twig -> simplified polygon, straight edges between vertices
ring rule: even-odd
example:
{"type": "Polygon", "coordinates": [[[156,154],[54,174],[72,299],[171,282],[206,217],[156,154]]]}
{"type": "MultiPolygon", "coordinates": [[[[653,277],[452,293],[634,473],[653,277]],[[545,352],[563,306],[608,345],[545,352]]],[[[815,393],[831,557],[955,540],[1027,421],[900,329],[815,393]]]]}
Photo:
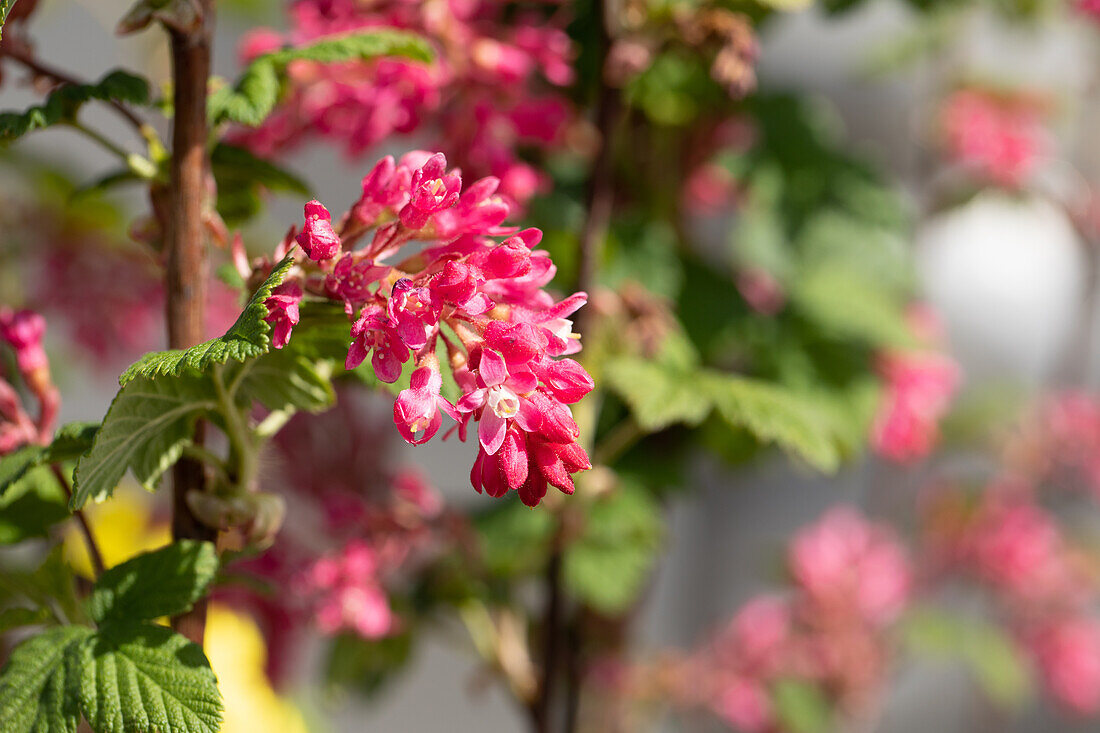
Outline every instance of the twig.
{"type": "MultiPolygon", "coordinates": [[[[5,48],[3,56],[17,62],[38,76],[51,79],[59,84],[78,86],[84,83],[79,79],[46,64],[19,49],[9,49],[5,48]]],[[[124,105],[116,100],[107,103],[136,130],[141,134],[146,123],[138,117],[124,105]]]]}
{"type": "MultiPolygon", "coordinates": [[[[104,572],[105,566],[99,549],[86,516],[82,510],[78,509],[74,513],[82,532],[97,579],[104,572]]],[[[50,464],[51,470],[65,492],[67,498],[71,500],[72,496],[72,488],[68,478],[58,464],[50,464]]]]}
{"type": "MultiPolygon", "coordinates": [[[[204,337],[206,286],[206,258],[203,216],[208,169],[206,101],[211,62],[211,44],[214,21],[214,0],[200,0],[201,19],[196,28],[186,32],[171,28],[167,29],[170,38],[175,110],[172,133],[172,151],[166,232],[166,277],[168,339],[171,348],[182,349],[199,343],[204,337]]],[[[186,500],[187,493],[205,490],[205,471],[200,462],[184,457],[173,468],[173,502],[172,533],[174,539],[216,540],[217,531],[201,523],[191,512],[186,500]]],[[[207,604],[203,598],[188,612],[172,619],[173,628],[200,646],[204,638],[207,604]]],[[[196,429],[193,444],[201,447],[204,433],[201,423],[196,429]]]]}
{"type": "Polygon", "coordinates": [[[553,716],[553,701],[558,676],[557,671],[560,654],[563,608],[562,567],[562,531],[563,525],[559,517],[558,531],[553,541],[553,546],[546,570],[545,584],[547,591],[546,604],[543,615],[543,639],[542,674],[536,706],[534,708],[534,725],[537,733],[550,733],[553,716]]]}

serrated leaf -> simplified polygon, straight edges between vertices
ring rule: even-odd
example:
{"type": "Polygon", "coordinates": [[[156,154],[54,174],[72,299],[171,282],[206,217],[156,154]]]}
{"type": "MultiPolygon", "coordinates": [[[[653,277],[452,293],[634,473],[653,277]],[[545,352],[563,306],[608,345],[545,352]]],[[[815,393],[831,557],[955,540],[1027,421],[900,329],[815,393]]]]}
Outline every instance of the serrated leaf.
{"type": "Polygon", "coordinates": [[[80,692],[81,711],[96,733],[132,733],[136,732],[179,733],[217,733],[221,726],[223,705],[214,674],[201,648],[167,628],[143,623],[106,625],[80,646],[82,676],[80,692]]]}
{"type": "Polygon", "coordinates": [[[797,394],[764,382],[716,373],[706,373],[693,387],[709,394],[722,418],[732,426],[746,429],[762,442],[774,442],[790,454],[800,458],[822,471],[829,472],[835,471],[839,463],[839,454],[832,437],[832,427],[827,416],[811,400],[801,399],[797,394]]]}
{"type": "Polygon", "coordinates": [[[286,64],[296,60],[307,60],[322,63],[331,63],[354,60],[368,60],[385,56],[399,56],[423,62],[430,62],[434,54],[426,41],[413,34],[401,31],[375,29],[337,37],[327,38],[299,48],[285,49],[263,55],[253,60],[234,87],[221,88],[211,95],[208,106],[208,114],[213,124],[229,121],[251,126],[259,126],[274,109],[281,92],[286,64]]]}
{"type": "MultiPolygon", "coordinates": [[[[317,362],[296,353],[289,347],[275,351],[241,365],[238,369],[244,373],[237,394],[239,399],[248,404],[258,402],[271,410],[282,410],[295,409],[316,412],[332,407],[336,398],[330,378],[331,369],[325,361],[317,362]]],[[[234,381],[234,371],[227,373],[227,381],[234,381]]]]}
{"type": "Polygon", "coordinates": [[[3,26],[12,8],[17,0],[0,0],[0,38],[2,38],[2,32],[3,26]]]}
{"type": "Polygon", "coordinates": [[[126,370],[120,378],[120,384],[124,386],[141,376],[151,379],[163,376],[181,376],[187,369],[203,372],[212,364],[223,364],[231,360],[240,362],[268,353],[271,344],[269,334],[271,326],[263,320],[268,314],[265,302],[274,288],[281,284],[294,263],[292,254],[288,254],[275,268],[254,294],[236,321],[224,335],[185,350],[171,350],[148,354],[126,370]]]}
{"type": "Polygon", "coordinates": [[[563,582],[568,590],[587,605],[602,613],[611,615],[625,612],[637,599],[644,587],[660,549],[663,531],[659,507],[650,495],[641,488],[626,484],[617,491],[596,500],[586,513],[583,533],[566,549],[563,560],[563,582]]]}
{"type": "Polygon", "coordinates": [[[181,540],[153,551],[141,554],[106,571],[98,580],[87,603],[90,615],[97,624],[113,620],[149,620],[182,613],[190,609],[195,601],[204,596],[217,574],[219,567],[217,554],[212,543],[189,540],[181,540]]]}
{"type": "Polygon", "coordinates": [[[656,432],[677,423],[697,425],[708,415],[713,407],[713,401],[705,391],[699,389],[698,372],[638,358],[620,358],[606,365],[603,377],[607,385],[625,400],[639,426],[649,432],[656,432]]]}
{"type": "Polygon", "coordinates": [[[93,633],[91,629],[81,626],[62,626],[46,630],[28,639],[16,647],[0,675],[0,729],[6,733],[74,733],[79,722],[78,693],[80,686],[80,674],[77,651],[81,643],[93,633]]]}
{"type": "Polygon", "coordinates": [[[179,457],[192,436],[195,422],[204,412],[215,408],[210,380],[192,373],[179,375],[174,379],[155,380],[141,377],[127,380],[114,399],[95,438],[91,449],[79,459],[74,476],[73,496],[69,507],[79,510],[89,498],[101,499],[110,495],[128,469],[147,490],[154,490],[160,477],[179,457]]]}
{"type": "Polygon", "coordinates": [[[113,70],[96,82],[89,84],[64,84],[53,90],[42,104],[31,107],[22,113],[8,112],[0,114],[0,143],[9,143],[32,131],[74,119],[81,106],[89,101],[95,100],[143,105],[149,103],[149,86],[145,79],[121,70],[113,70]]]}

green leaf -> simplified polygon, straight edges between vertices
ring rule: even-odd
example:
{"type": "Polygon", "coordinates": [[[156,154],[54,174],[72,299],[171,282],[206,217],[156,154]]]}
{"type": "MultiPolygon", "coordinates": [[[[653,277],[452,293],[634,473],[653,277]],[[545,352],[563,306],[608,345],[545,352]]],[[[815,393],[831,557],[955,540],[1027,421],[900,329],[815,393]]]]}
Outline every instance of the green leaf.
{"type": "Polygon", "coordinates": [[[695,383],[694,388],[709,394],[722,418],[731,426],[746,429],[762,442],[775,442],[791,455],[801,458],[819,470],[827,472],[835,471],[839,463],[839,454],[832,435],[833,427],[828,416],[811,400],[765,382],[710,372],[695,383]]]}
{"type": "Polygon", "coordinates": [[[47,448],[42,460],[44,464],[69,462],[77,459],[91,448],[100,424],[95,422],[73,422],[65,425],[58,429],[51,444],[47,448]]]}
{"type": "Polygon", "coordinates": [[[269,161],[259,158],[246,149],[219,142],[212,152],[211,164],[218,191],[217,210],[230,227],[248,220],[261,210],[263,191],[292,193],[302,197],[310,197],[310,187],[295,175],[269,161]]]}
{"type": "Polygon", "coordinates": [[[856,339],[876,347],[913,347],[913,338],[906,319],[902,299],[885,288],[877,281],[854,272],[848,267],[833,265],[821,267],[805,273],[798,279],[792,294],[792,300],[806,317],[820,327],[826,334],[836,338],[856,339]]]}
{"type": "Polygon", "coordinates": [[[388,30],[371,30],[334,38],[327,38],[306,46],[276,51],[254,59],[234,86],[219,89],[210,96],[208,114],[213,124],[229,121],[251,126],[259,126],[273,111],[280,95],[285,76],[284,72],[286,65],[295,60],[307,60],[322,63],[331,63],[355,60],[368,60],[385,56],[399,56],[427,63],[433,59],[433,53],[426,41],[411,33],[388,30]]]}
{"type": "Polygon", "coordinates": [[[241,362],[267,353],[270,348],[270,325],[263,320],[268,314],[265,302],[274,288],[281,284],[294,263],[291,252],[279,263],[252,297],[236,321],[224,335],[185,350],[171,350],[148,354],[127,369],[119,379],[123,386],[140,377],[154,379],[161,376],[179,376],[189,369],[203,373],[211,364],[223,364],[231,360],[241,362]]]}
{"type": "MultiPolygon", "coordinates": [[[[315,361],[294,352],[289,345],[284,349],[276,351],[238,367],[241,375],[238,397],[249,405],[255,401],[272,410],[300,409],[315,412],[323,411],[335,404],[336,397],[330,378],[331,369],[327,361],[315,361]]],[[[233,382],[235,371],[227,372],[227,381],[233,382]]]]}
{"type": "Polygon", "coordinates": [[[705,391],[699,389],[698,371],[638,358],[619,358],[607,364],[603,376],[606,384],[625,400],[639,426],[649,432],[656,432],[676,423],[696,425],[703,421],[713,408],[713,401],[705,391]]]}
{"type": "Polygon", "coordinates": [[[0,497],[4,497],[11,488],[18,485],[32,469],[40,465],[43,457],[46,453],[46,447],[28,445],[0,458],[0,497]]]}
{"type": "Polygon", "coordinates": [[[97,624],[112,620],[149,620],[181,613],[190,609],[195,601],[203,597],[216,576],[220,566],[213,543],[188,540],[181,540],[153,551],[141,554],[106,571],[98,580],[88,601],[89,614],[97,624]]]}
{"type": "Polygon", "coordinates": [[[781,728],[792,733],[824,733],[832,729],[832,710],[828,700],[823,691],[816,686],[806,681],[793,679],[782,679],[775,684],[772,691],[773,705],[781,728]]]}
{"type": "Polygon", "coordinates": [[[145,79],[121,70],[113,70],[93,84],[64,84],[52,91],[41,105],[32,106],[22,113],[8,112],[0,114],[0,143],[9,143],[30,132],[63,122],[75,120],[76,114],[86,102],[94,100],[144,105],[149,103],[149,86],[145,79]]]}
{"type": "Polygon", "coordinates": [[[567,589],[586,604],[600,612],[611,615],[622,613],[630,608],[644,589],[661,545],[663,529],[659,506],[645,490],[624,483],[619,490],[595,500],[586,515],[583,533],[566,549],[563,561],[563,581],[567,589]]]}
{"type": "Polygon", "coordinates": [[[0,611],[0,633],[22,627],[39,625],[49,622],[52,617],[47,608],[8,607],[0,611]]]}
{"type": "Polygon", "coordinates": [[[2,38],[2,28],[12,8],[17,0],[0,0],[0,38],[2,38]]]}
{"type": "Polygon", "coordinates": [[[79,650],[81,643],[93,633],[91,629],[81,626],[62,626],[47,630],[28,639],[16,647],[0,675],[0,729],[6,733],[74,733],[79,722],[78,693],[80,686],[79,650]]]}
{"type": "Polygon", "coordinates": [[[927,607],[916,609],[908,614],[902,624],[902,634],[907,647],[914,653],[942,657],[961,658],[969,667],[974,678],[992,702],[1006,709],[1017,709],[1027,700],[1032,681],[1028,662],[1025,655],[1012,638],[1001,628],[985,620],[974,619],[927,607]]]}
{"type": "Polygon", "coordinates": [[[62,545],[57,545],[50,552],[40,565],[34,570],[29,572],[18,572],[8,571],[0,574],[0,590],[24,599],[55,614],[59,611],[58,620],[72,623],[83,619],[84,615],[76,596],[73,572],[64,559],[62,545]]]}
{"type": "Polygon", "coordinates": [[[154,490],[161,475],[177,460],[193,435],[194,423],[204,412],[215,408],[210,381],[200,375],[177,373],[177,379],[132,378],[127,380],[114,399],[94,440],[92,447],[77,463],[70,507],[78,510],[90,497],[98,500],[110,496],[128,468],[146,489],[154,490]]]}
{"type": "Polygon", "coordinates": [[[31,469],[0,498],[0,545],[16,543],[29,538],[46,536],[52,526],[69,518],[68,497],[50,470],[41,465],[31,469]]]}
{"type": "Polygon", "coordinates": [[[217,733],[221,726],[223,705],[214,674],[201,648],[168,628],[143,624],[108,624],[80,647],[82,676],[80,692],[81,711],[96,733],[131,733],[135,731],[156,731],[160,733],[217,733]]]}
{"type": "Polygon", "coordinates": [[[367,639],[348,633],[339,635],[331,641],[325,666],[326,681],[331,685],[353,689],[356,693],[366,696],[377,692],[399,672],[407,666],[411,658],[413,643],[412,633],[408,629],[402,633],[373,640],[367,639]]]}
{"type": "Polygon", "coordinates": [[[512,577],[535,572],[545,564],[554,530],[553,516],[545,512],[535,512],[526,507],[517,499],[512,499],[496,503],[486,512],[476,517],[473,523],[479,538],[482,559],[490,573],[504,577],[512,577]]]}

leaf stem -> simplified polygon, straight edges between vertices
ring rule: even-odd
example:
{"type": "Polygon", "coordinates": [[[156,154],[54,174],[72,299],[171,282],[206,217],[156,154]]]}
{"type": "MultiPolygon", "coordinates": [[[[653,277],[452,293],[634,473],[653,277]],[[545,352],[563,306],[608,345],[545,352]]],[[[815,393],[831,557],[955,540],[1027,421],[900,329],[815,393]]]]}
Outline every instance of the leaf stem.
{"type": "MultiPolygon", "coordinates": [[[[94,570],[97,579],[104,572],[105,566],[91,527],[83,510],[79,509],[73,513],[81,529],[94,570]]],[[[54,463],[50,465],[51,470],[64,491],[70,502],[72,498],[72,487],[69,479],[58,464],[54,463]]]]}
{"type": "MultiPolygon", "coordinates": [[[[9,58],[25,67],[36,76],[49,79],[58,84],[65,84],[78,86],[84,83],[79,79],[46,64],[37,59],[28,51],[21,50],[16,43],[10,48],[4,47],[2,56],[9,58]]],[[[109,105],[115,112],[125,119],[128,124],[144,137],[148,125],[138,117],[122,103],[117,101],[110,101],[109,105]]]]}

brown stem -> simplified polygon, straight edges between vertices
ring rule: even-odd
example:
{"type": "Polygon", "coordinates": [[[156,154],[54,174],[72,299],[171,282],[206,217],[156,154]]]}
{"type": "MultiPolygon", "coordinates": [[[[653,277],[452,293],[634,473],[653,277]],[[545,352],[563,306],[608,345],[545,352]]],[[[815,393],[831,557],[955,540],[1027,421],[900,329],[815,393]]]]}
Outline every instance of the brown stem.
{"type": "MultiPolygon", "coordinates": [[[[87,549],[97,578],[104,572],[105,566],[99,549],[86,516],[83,511],[78,509],[74,513],[82,532],[87,549]]],[[[72,496],[72,490],[70,482],[59,465],[51,464],[51,470],[65,492],[67,498],[71,500],[72,496]]]]}
{"type": "MultiPolygon", "coordinates": [[[[600,74],[595,122],[600,135],[599,149],[588,184],[586,218],[579,239],[578,289],[591,294],[597,282],[601,257],[610,222],[614,200],[613,175],[613,133],[618,124],[621,105],[619,91],[608,84],[604,67],[612,41],[609,15],[613,9],[612,0],[603,0],[599,5],[597,13],[600,50],[600,74]]],[[[577,332],[585,335],[589,309],[582,309],[578,314],[577,332]]]]}
{"type": "Polygon", "coordinates": [[[561,533],[561,526],[559,517],[559,528],[546,570],[546,581],[547,595],[543,618],[543,639],[542,676],[539,687],[539,693],[534,710],[534,728],[539,733],[550,733],[553,716],[553,704],[558,674],[558,663],[561,657],[561,648],[563,605],[561,533]]]}
{"type": "MultiPolygon", "coordinates": [[[[43,62],[37,59],[30,53],[19,48],[4,48],[4,57],[9,58],[23,66],[37,76],[50,79],[60,84],[66,84],[76,86],[84,84],[81,80],[43,62]]],[[[116,101],[111,101],[107,103],[135,129],[140,132],[145,123],[123,104],[116,101]]]]}
{"type": "MultiPolygon", "coordinates": [[[[206,101],[211,62],[211,43],[214,20],[214,0],[199,0],[201,19],[196,28],[187,32],[169,27],[174,93],[174,116],[172,134],[172,153],[165,242],[168,339],[171,348],[187,348],[202,341],[204,334],[204,309],[206,297],[206,254],[203,219],[208,169],[206,101]]],[[[187,493],[204,491],[205,476],[202,464],[190,458],[183,458],[173,468],[173,506],[172,531],[174,539],[215,540],[216,531],[204,525],[193,516],[186,502],[187,493]]],[[[188,612],[172,619],[173,627],[193,642],[203,644],[207,605],[202,599],[188,612]]],[[[202,445],[203,432],[200,425],[194,437],[195,445],[202,445]]]]}

